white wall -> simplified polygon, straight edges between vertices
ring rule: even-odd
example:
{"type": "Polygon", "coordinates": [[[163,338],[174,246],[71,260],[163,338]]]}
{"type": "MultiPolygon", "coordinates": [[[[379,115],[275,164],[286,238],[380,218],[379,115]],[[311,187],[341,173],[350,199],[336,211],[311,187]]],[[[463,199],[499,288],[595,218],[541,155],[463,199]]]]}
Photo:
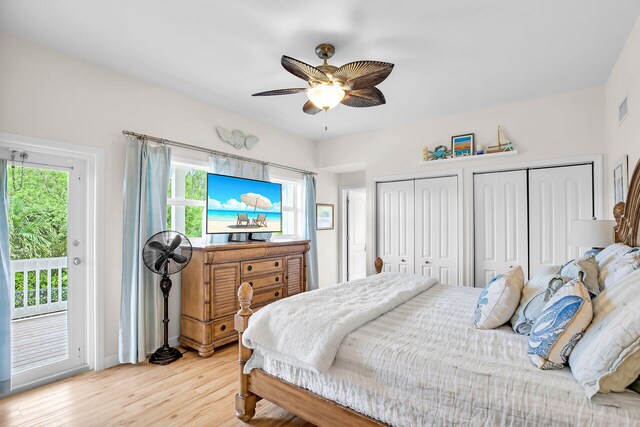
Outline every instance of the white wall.
{"type": "MultiPolygon", "coordinates": [[[[158,86],[62,54],[7,35],[0,35],[0,131],[69,143],[105,149],[105,205],[107,209],[105,227],[108,237],[105,264],[105,287],[104,312],[105,356],[117,354],[120,302],[122,215],[122,189],[124,150],[122,130],[126,129],[225,151],[235,151],[232,147],[218,140],[213,126],[220,125],[229,128],[237,128],[259,136],[261,140],[250,152],[242,151],[243,155],[306,169],[314,169],[314,143],[308,139],[288,133],[158,86]]],[[[318,232],[321,283],[325,284],[337,281],[336,232],[318,232]]],[[[317,178],[318,202],[335,203],[337,199],[336,175],[322,171],[317,178]]],[[[172,317],[170,337],[178,335],[179,287],[171,295],[172,317]]]]}
{"type": "MultiPolygon", "coordinates": [[[[374,178],[398,175],[407,175],[500,165],[575,156],[605,153],[604,87],[589,89],[498,106],[461,114],[424,120],[409,125],[317,142],[318,167],[338,169],[343,165],[365,162],[365,167],[368,204],[367,223],[367,244],[369,261],[374,258],[373,227],[372,215],[373,211],[374,178]],[[450,163],[433,162],[426,165],[418,165],[422,158],[422,148],[426,145],[432,149],[438,145],[450,145],[450,136],[474,131],[477,143],[486,146],[493,142],[498,124],[502,126],[520,152],[517,156],[494,159],[488,156],[482,159],[450,163]]],[[[369,273],[374,269],[369,265],[369,273]]]]}
{"type": "MultiPolygon", "coordinates": [[[[607,152],[605,180],[606,199],[608,208],[613,206],[612,177],[612,164],[625,154],[629,156],[629,179],[636,164],[640,159],[640,19],[639,17],[615,65],[605,86],[605,105],[607,152]],[[618,107],[624,96],[628,97],[629,114],[620,126],[618,124],[618,107]]],[[[610,213],[611,209],[606,209],[607,213],[612,217],[610,213]]]]}

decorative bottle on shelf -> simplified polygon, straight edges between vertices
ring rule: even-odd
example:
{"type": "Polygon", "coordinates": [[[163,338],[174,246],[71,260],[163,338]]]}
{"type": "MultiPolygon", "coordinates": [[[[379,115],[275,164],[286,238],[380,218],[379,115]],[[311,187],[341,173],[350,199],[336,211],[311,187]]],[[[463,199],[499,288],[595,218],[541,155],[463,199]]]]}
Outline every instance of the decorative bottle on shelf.
{"type": "Polygon", "coordinates": [[[484,146],[482,145],[478,145],[476,149],[476,155],[480,155],[484,154],[484,146]]]}

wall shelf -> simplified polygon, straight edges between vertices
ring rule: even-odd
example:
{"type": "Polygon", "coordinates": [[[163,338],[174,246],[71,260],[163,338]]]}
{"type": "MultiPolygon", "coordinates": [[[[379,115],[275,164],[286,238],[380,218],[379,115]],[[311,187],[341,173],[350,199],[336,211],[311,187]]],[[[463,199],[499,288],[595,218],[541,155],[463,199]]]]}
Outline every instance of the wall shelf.
{"type": "Polygon", "coordinates": [[[487,154],[468,156],[454,157],[445,159],[426,161],[421,161],[418,163],[419,165],[434,164],[440,164],[452,162],[457,162],[475,160],[491,158],[491,159],[496,158],[504,157],[513,156],[518,154],[518,149],[511,150],[513,151],[502,152],[487,154]]]}

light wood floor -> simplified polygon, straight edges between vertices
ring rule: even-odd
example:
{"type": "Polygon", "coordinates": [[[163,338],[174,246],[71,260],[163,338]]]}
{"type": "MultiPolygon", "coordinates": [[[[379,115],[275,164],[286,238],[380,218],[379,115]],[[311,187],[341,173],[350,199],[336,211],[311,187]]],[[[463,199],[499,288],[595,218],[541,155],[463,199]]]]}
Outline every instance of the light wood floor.
{"type": "MultiPolygon", "coordinates": [[[[234,416],[234,398],[238,383],[237,344],[231,344],[216,351],[212,357],[205,360],[192,351],[185,353],[183,358],[166,367],[145,363],[134,365],[122,365],[100,372],[90,372],[0,400],[0,426],[98,426],[121,425],[150,426],[247,426],[234,416]]],[[[256,415],[250,424],[254,426],[297,426],[312,427],[309,423],[264,400],[258,403],[256,415]]]]}

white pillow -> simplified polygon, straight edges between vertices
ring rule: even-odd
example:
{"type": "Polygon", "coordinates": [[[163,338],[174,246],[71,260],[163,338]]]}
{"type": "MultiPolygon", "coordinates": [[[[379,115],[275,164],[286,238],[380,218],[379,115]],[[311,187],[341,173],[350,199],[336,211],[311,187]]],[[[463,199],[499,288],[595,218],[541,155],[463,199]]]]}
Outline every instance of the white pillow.
{"type": "Polygon", "coordinates": [[[561,266],[542,266],[524,286],[519,304],[511,320],[512,327],[515,332],[522,335],[529,335],[532,327],[543,308],[554,293],[549,287],[549,283],[555,278],[557,273],[559,273],[561,266]]]}
{"type": "Polygon", "coordinates": [[[570,357],[570,366],[575,378],[581,385],[589,398],[599,392],[621,392],[640,376],[640,268],[624,278],[614,287],[604,290],[594,301],[594,318],[592,323],[576,346],[570,357]]]}
{"type": "Polygon", "coordinates": [[[583,282],[592,295],[596,296],[600,293],[599,274],[598,265],[594,256],[590,255],[588,256],[584,256],[567,262],[561,269],[560,275],[572,279],[578,278],[580,272],[584,273],[583,282]]]}
{"type": "Polygon", "coordinates": [[[623,255],[630,251],[633,248],[623,243],[615,243],[608,246],[601,251],[595,255],[596,262],[598,263],[598,267],[601,269],[609,262],[615,258],[623,255]]]}
{"type": "Polygon", "coordinates": [[[485,287],[479,297],[475,312],[474,325],[480,329],[494,329],[506,323],[513,315],[519,304],[524,283],[524,275],[521,267],[519,265],[510,268],[507,272],[496,276],[485,287]]]}
{"type": "Polygon", "coordinates": [[[632,272],[640,267],[640,251],[636,250],[630,250],[629,252],[619,257],[606,264],[600,272],[601,286],[603,289],[607,289],[618,282],[632,272]]]}
{"type": "Polygon", "coordinates": [[[529,340],[528,354],[539,369],[561,369],[568,360],[573,348],[580,339],[591,322],[593,313],[591,300],[587,288],[579,279],[575,279],[560,288],[545,306],[542,312],[533,326],[529,340]]]}
{"type": "MultiPolygon", "coordinates": [[[[632,249],[631,247],[622,243],[616,243],[606,247],[602,251],[595,255],[595,258],[599,268],[600,272],[611,262],[622,256],[627,253],[632,249]]],[[[602,290],[603,284],[603,278],[599,277],[599,283],[602,290]]]]}

